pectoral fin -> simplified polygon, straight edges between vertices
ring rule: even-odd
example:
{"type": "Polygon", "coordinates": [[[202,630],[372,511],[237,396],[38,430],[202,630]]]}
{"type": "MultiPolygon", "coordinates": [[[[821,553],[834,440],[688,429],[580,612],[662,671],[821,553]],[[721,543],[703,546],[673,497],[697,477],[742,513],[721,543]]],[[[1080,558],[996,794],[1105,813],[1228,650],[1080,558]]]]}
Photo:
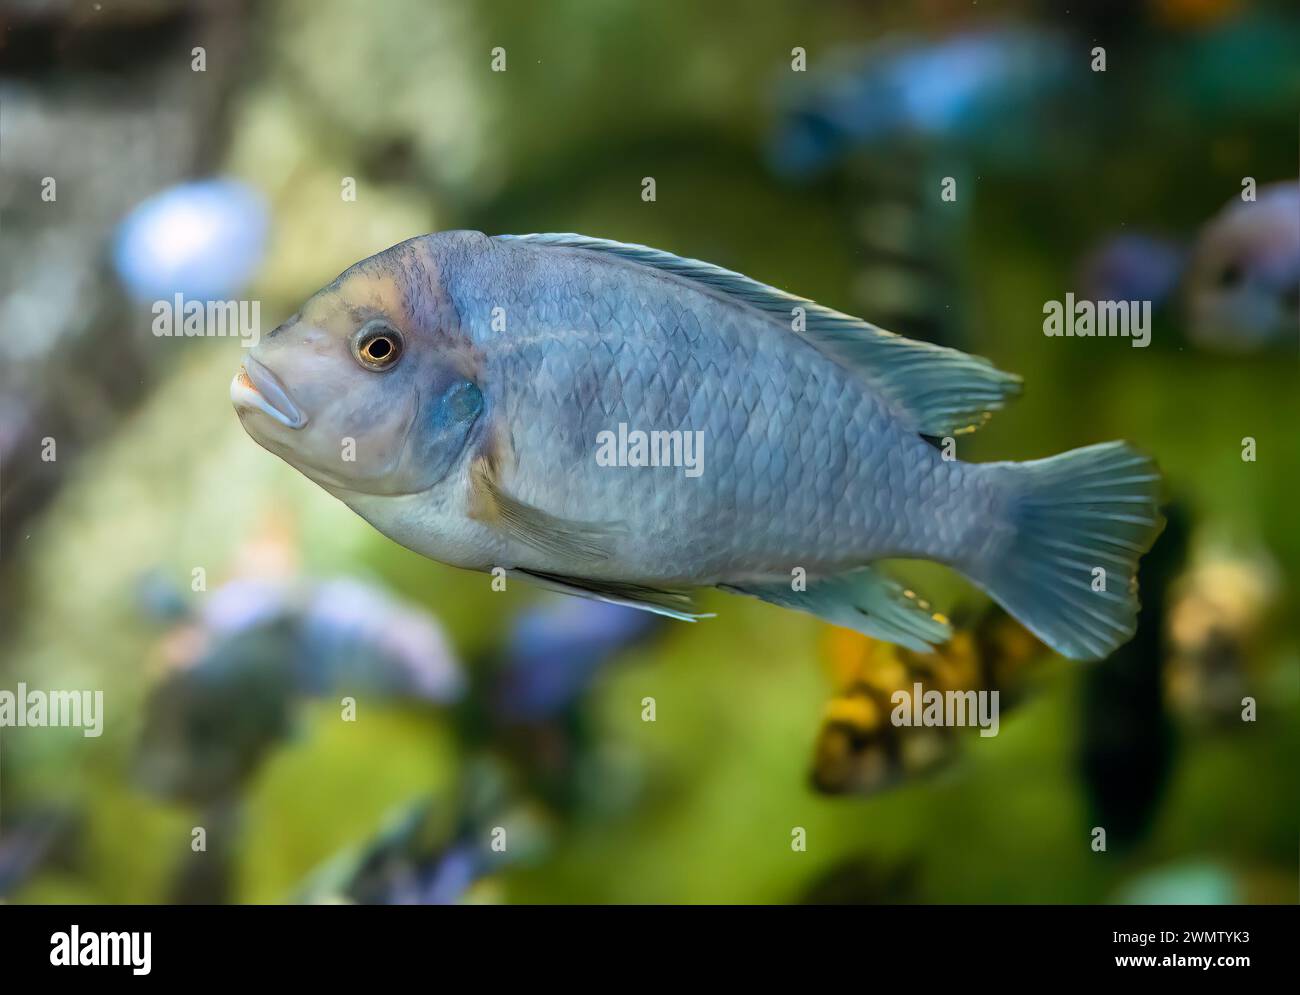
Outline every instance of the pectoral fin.
{"type": "Polygon", "coordinates": [[[899,584],[871,567],[863,567],[818,580],[809,580],[805,591],[795,591],[788,581],[765,584],[719,585],[720,589],[748,595],[781,606],[811,613],[829,622],[920,652],[927,652],[951,636],[951,628],[946,619],[930,610],[929,606],[899,584]]]}
{"type": "Polygon", "coordinates": [[[513,498],[501,489],[487,461],[481,460],[474,464],[471,474],[473,493],[471,504],[473,517],[501,530],[515,539],[552,556],[566,560],[603,561],[611,556],[612,540],[622,530],[614,523],[586,523],[561,518],[513,498]]]}
{"type": "Polygon", "coordinates": [[[694,602],[689,592],[680,590],[662,589],[630,583],[585,579],[518,569],[507,573],[525,576],[539,585],[555,591],[633,608],[684,621],[693,621],[713,615],[694,612],[694,602]]]}

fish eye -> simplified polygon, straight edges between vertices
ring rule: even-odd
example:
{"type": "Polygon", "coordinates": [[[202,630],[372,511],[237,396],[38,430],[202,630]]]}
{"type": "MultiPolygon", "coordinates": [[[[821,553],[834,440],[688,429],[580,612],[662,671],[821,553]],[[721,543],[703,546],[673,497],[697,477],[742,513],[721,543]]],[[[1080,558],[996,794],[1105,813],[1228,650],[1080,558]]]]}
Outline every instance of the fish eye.
{"type": "Polygon", "coordinates": [[[390,368],[400,357],[403,345],[400,333],[386,322],[377,320],[369,322],[361,328],[354,341],[353,350],[356,359],[366,368],[377,371],[390,368]]]}
{"type": "Polygon", "coordinates": [[[1219,275],[1219,284],[1221,288],[1230,289],[1240,283],[1242,278],[1242,270],[1240,265],[1235,261],[1227,264],[1221,271],[1219,275]]]}

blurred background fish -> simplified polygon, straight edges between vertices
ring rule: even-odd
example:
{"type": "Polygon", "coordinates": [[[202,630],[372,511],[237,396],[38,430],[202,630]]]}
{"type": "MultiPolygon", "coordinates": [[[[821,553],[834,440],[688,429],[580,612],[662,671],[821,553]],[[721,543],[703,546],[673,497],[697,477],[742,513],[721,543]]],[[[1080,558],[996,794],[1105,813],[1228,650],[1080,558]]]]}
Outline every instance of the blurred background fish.
{"type": "Polygon", "coordinates": [[[1249,352],[1264,348],[1292,349],[1300,344],[1300,183],[1294,181],[1261,187],[1255,200],[1232,202],[1207,224],[1194,245],[1185,278],[1184,305],[1187,316],[1189,338],[1197,345],[1224,352],[1249,352]]]}
{"type": "Polygon", "coordinates": [[[1238,728],[1260,677],[1254,668],[1270,626],[1277,623],[1281,577],[1279,566],[1266,549],[1226,545],[1203,538],[1189,555],[1190,563],[1170,594],[1166,623],[1169,657],[1164,679],[1164,692],[1172,708],[1194,724],[1220,728],[1238,728]]]}
{"type": "Polygon", "coordinates": [[[774,168],[786,176],[807,177],[827,168],[853,150],[892,148],[914,143],[970,154],[976,148],[993,157],[1030,155],[1037,143],[1036,132],[1048,123],[1048,111],[1067,83],[1072,56],[1063,34],[1010,23],[993,29],[968,29],[940,39],[894,36],[861,49],[841,47],[819,63],[807,84],[791,82],[780,97],[782,112],[768,152],[774,168]],[[993,148],[984,141],[995,130],[1003,141],[993,148]]]}
{"type": "Polygon", "coordinates": [[[474,672],[484,675],[482,692],[485,719],[480,728],[484,740],[503,750],[524,774],[537,796],[562,815],[573,816],[585,810],[617,808],[635,795],[635,779],[603,745],[587,705],[588,695],[613,663],[639,651],[650,652],[659,633],[667,623],[663,617],[618,605],[552,596],[522,612],[513,622],[504,645],[477,665],[474,672]],[[624,783],[613,791],[611,786],[622,778],[624,783]]]}
{"type": "Polygon", "coordinates": [[[491,876],[512,865],[535,859],[545,845],[545,828],[530,809],[512,803],[505,772],[485,758],[469,764],[458,792],[442,806],[429,799],[421,799],[393,814],[374,838],[341,853],[311,874],[299,893],[299,900],[307,903],[398,904],[442,905],[491,901],[491,876]]]}
{"type": "Polygon", "coordinates": [[[951,641],[930,653],[919,653],[838,628],[828,629],[824,637],[826,659],[835,693],[827,705],[814,751],[811,779],[814,787],[825,794],[871,794],[937,770],[956,758],[959,738],[978,735],[978,729],[896,723],[897,691],[912,695],[917,684],[926,692],[997,692],[1000,714],[1013,709],[1025,691],[1034,665],[1050,656],[1048,649],[997,605],[988,605],[970,619],[955,618],[959,630],[951,641]]]}
{"type": "MultiPolygon", "coordinates": [[[[373,702],[449,706],[462,696],[465,679],[440,627],[427,612],[406,604],[376,586],[352,578],[311,583],[302,579],[257,575],[229,580],[192,610],[180,592],[155,573],[141,579],[138,601],[149,615],[172,625],[157,649],[163,673],[145,705],[134,767],[137,781],[158,797],[192,806],[203,835],[203,848],[178,847],[177,870],[166,899],[183,904],[216,904],[233,900],[242,825],[243,798],[262,765],[297,731],[300,703],[306,698],[332,696],[343,708],[369,707],[373,702]]],[[[272,528],[252,545],[262,558],[291,554],[278,546],[286,538],[272,528]]]]}
{"type": "Polygon", "coordinates": [[[1081,282],[1086,296],[1095,300],[1149,300],[1172,311],[1172,323],[1187,344],[1211,352],[1240,356],[1261,351],[1286,354],[1300,346],[1300,183],[1292,181],[1261,186],[1252,200],[1236,196],[1204,225],[1190,245],[1184,246],[1168,238],[1137,234],[1116,235],[1093,250],[1081,263],[1081,282]]]}
{"type": "Polygon", "coordinates": [[[438,624],[428,614],[403,604],[379,589],[356,580],[333,580],[307,586],[252,579],[234,580],[213,591],[197,618],[185,621],[165,638],[162,649],[167,673],[153,691],[144,718],[139,760],[141,778],[165,796],[203,801],[221,797],[243,785],[272,746],[291,733],[295,701],[304,697],[325,695],[449,705],[463,692],[463,676],[438,624]]]}
{"type": "MultiPolygon", "coordinates": [[[[157,647],[161,676],[146,703],[135,766],[138,782],[160,797],[193,806],[206,838],[201,858],[178,848],[177,873],[168,893],[169,901],[210,904],[231,901],[237,874],[242,800],[262,766],[299,731],[300,702],[312,698],[449,709],[468,753],[478,752],[456,790],[441,798],[425,797],[402,808],[367,842],[348,848],[322,868],[303,892],[303,901],[445,904],[464,900],[477,879],[510,862],[492,850],[493,818],[521,827],[511,854],[536,854],[544,844],[537,821],[545,810],[567,818],[590,800],[601,761],[600,745],[583,714],[582,699],[608,663],[653,635],[665,620],[620,606],[550,597],[520,614],[501,643],[465,668],[455,656],[435,618],[374,585],[350,579],[310,582],[293,573],[293,552],[282,524],[273,523],[245,546],[239,562],[264,573],[231,579],[192,608],[181,591],[156,573],[140,579],[138,601],[147,615],[171,626],[157,647]]],[[[27,849],[14,852],[14,864],[34,862],[27,849]]]]}

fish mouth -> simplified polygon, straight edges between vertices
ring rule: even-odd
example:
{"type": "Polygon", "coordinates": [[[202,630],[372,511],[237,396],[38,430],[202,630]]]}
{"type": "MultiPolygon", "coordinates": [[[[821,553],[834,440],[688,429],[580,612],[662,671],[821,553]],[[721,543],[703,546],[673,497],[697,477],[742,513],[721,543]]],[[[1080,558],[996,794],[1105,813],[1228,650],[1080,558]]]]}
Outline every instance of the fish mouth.
{"type": "Polygon", "coordinates": [[[250,356],[240,368],[231,383],[231,397],[234,407],[259,411],[290,429],[302,429],[307,423],[308,417],[295,403],[277,377],[266,367],[250,356]]]}

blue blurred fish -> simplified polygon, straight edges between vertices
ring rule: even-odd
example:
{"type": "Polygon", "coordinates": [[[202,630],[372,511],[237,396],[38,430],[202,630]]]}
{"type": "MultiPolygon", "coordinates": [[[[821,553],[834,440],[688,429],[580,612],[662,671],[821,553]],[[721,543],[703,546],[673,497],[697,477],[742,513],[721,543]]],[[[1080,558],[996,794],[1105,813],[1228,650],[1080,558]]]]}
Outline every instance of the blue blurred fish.
{"type": "Polygon", "coordinates": [[[486,835],[480,846],[460,837],[453,827],[455,816],[427,799],[421,799],[398,810],[374,836],[358,846],[348,848],[314,871],[300,890],[299,901],[310,904],[337,903],[404,905],[424,904],[435,905],[452,904],[459,900],[486,868],[486,835]]]}
{"type": "Polygon", "coordinates": [[[601,602],[566,599],[544,603],[527,610],[514,622],[497,679],[496,705],[500,716],[508,720],[535,720],[554,715],[573,703],[586,689],[603,666],[615,655],[644,639],[657,628],[660,619],[653,614],[601,602]]]}
{"type": "Polygon", "coordinates": [[[1137,560],[1159,532],[1158,475],[1151,461],[1122,442],[1107,443],[1032,462],[975,464],[945,459],[926,439],[974,430],[1019,390],[1020,381],[978,357],[906,338],[718,267],[648,248],[573,235],[488,236],[475,232],[447,232],[409,240],[354,266],[254,347],[231,385],[231,398],[248,433],[398,542],[437,560],[485,572],[500,567],[559,590],[686,619],[699,618],[689,591],[712,586],[799,610],[915,649],[946,640],[951,626],[922,601],[870,565],[889,557],[929,559],[956,567],[1054,649],[1076,659],[1102,658],[1134,632],[1137,560]]]}
{"type": "Polygon", "coordinates": [[[489,757],[477,757],[466,766],[461,783],[446,800],[422,798],[401,807],[373,837],[354,847],[348,847],[311,873],[296,897],[306,903],[404,904],[441,905],[466,901],[477,883],[519,862],[533,858],[547,845],[544,831],[525,804],[517,799],[505,771],[489,757]]]}
{"type": "Polygon", "coordinates": [[[1113,301],[1150,300],[1155,307],[1171,298],[1175,291],[1186,263],[1187,249],[1171,239],[1140,233],[1127,233],[1109,238],[1085,257],[1080,267],[1082,296],[1086,299],[1113,301]]]}
{"type": "Polygon", "coordinates": [[[607,746],[583,705],[587,694],[605,668],[637,646],[647,643],[668,623],[661,616],[595,600],[550,597],[535,604],[514,619],[505,644],[472,669],[483,681],[480,690],[484,721],[466,730],[509,760],[537,799],[559,816],[596,808],[606,812],[620,807],[637,794],[637,778],[607,746]]]}
{"type": "Polygon", "coordinates": [[[1300,90],[1294,55],[1300,40],[1300,21],[1266,10],[1222,18],[1193,31],[1152,30],[1124,3],[1044,12],[1048,23],[1005,25],[957,32],[947,37],[890,36],[863,46],[842,46],[818,58],[805,73],[782,72],[777,119],[768,142],[768,159],[776,173],[796,180],[814,177],[862,150],[893,153],[919,147],[946,160],[968,157],[985,166],[1041,174],[1043,159],[1080,131],[1113,126],[1117,112],[1130,121],[1182,122],[1189,128],[1291,113],[1300,90]],[[1111,56],[1104,78],[1092,71],[1093,46],[1101,46],[1111,56]]]}
{"type": "Polygon", "coordinates": [[[883,145],[895,146],[918,140],[931,144],[970,144],[996,132],[1004,146],[1010,130],[1023,136],[1068,78],[1071,55],[1064,36],[1020,25],[959,34],[938,41],[894,36],[861,48],[834,51],[823,67],[792,83],[782,92],[780,121],[769,143],[769,160],[780,175],[805,178],[826,169],[852,149],[883,145]]]}
{"type": "MultiPolygon", "coordinates": [[[[347,579],[306,585],[243,578],[223,585],[206,597],[200,612],[169,634],[174,669],[151,691],[138,750],[137,772],[144,782],[162,795],[202,803],[226,798],[244,783],[274,746],[290,734],[296,703],[306,696],[342,693],[447,705],[461,698],[465,679],[440,627],[429,615],[371,586],[347,579]]],[[[142,592],[153,609],[173,613],[178,610],[173,600],[162,595],[157,578],[149,578],[142,592]]]]}

